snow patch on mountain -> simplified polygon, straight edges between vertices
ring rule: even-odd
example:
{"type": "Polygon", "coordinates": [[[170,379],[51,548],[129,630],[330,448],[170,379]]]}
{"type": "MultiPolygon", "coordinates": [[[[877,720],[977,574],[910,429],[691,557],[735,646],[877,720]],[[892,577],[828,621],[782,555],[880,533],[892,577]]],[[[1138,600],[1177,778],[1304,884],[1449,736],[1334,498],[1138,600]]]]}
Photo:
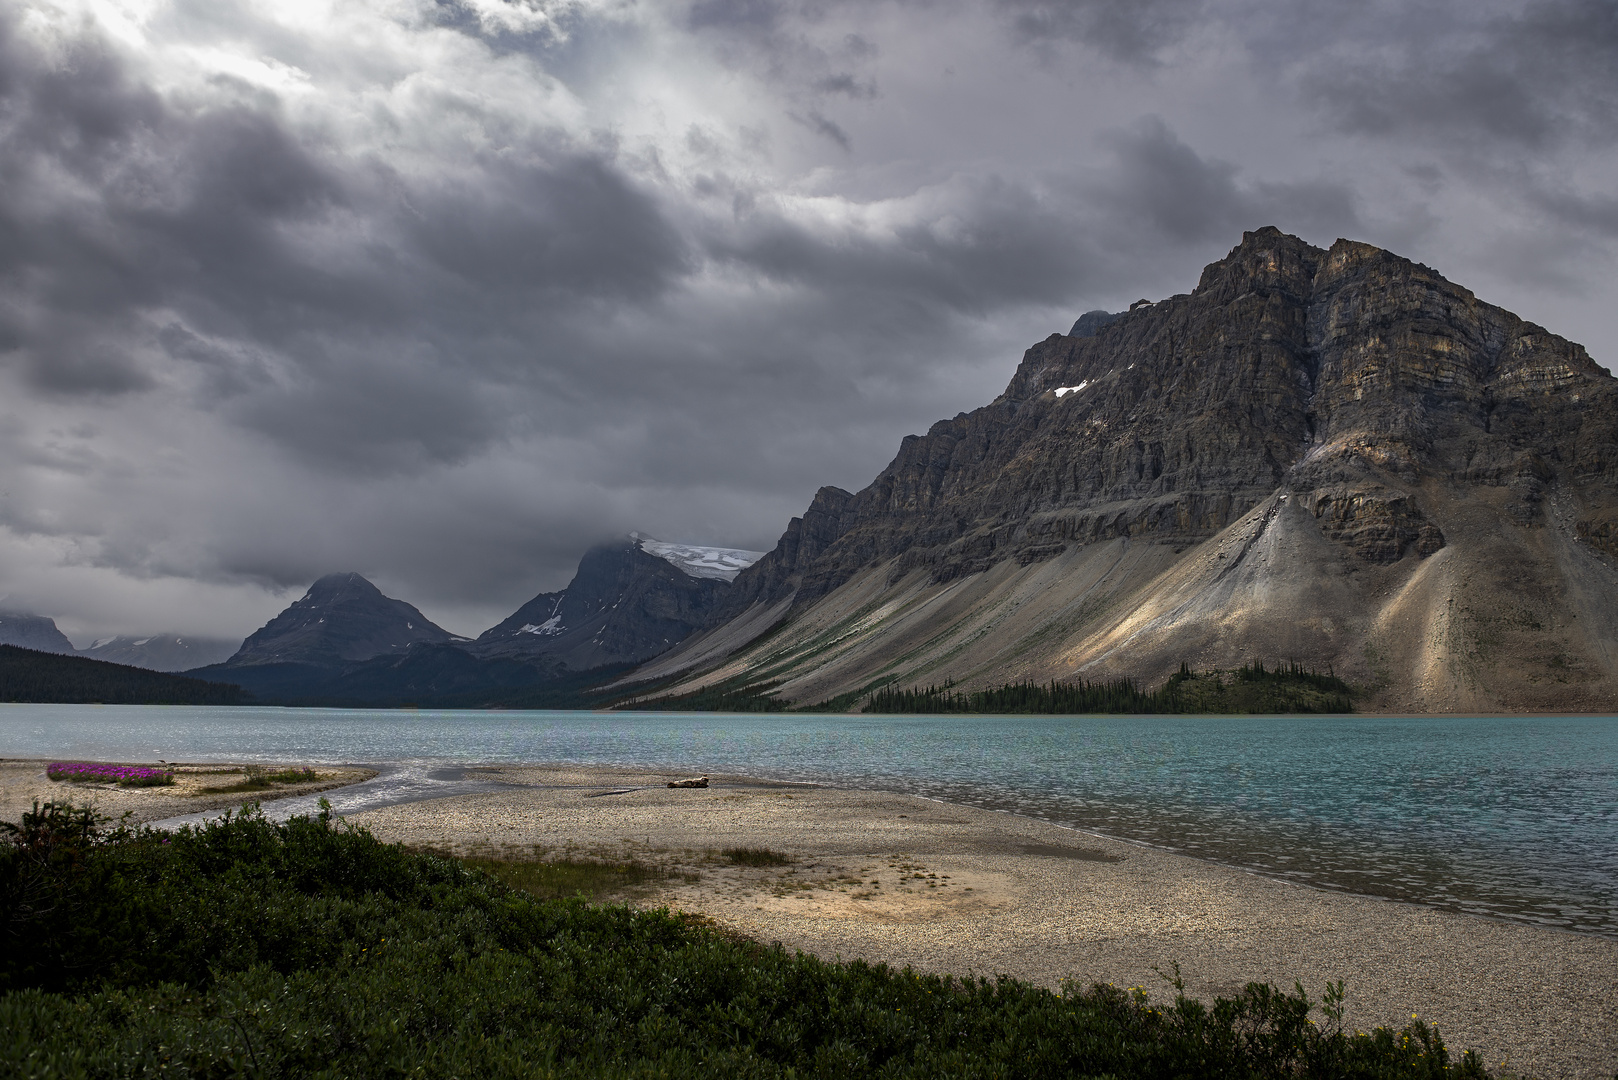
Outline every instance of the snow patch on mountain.
{"type": "Polygon", "coordinates": [[[562,617],[554,614],[551,618],[540,624],[525,623],[517,632],[545,636],[560,634],[567,629],[562,624],[562,617]]]}
{"type": "Polygon", "coordinates": [[[640,549],[646,553],[665,560],[691,577],[733,581],[736,575],[764,556],[764,552],[669,543],[645,537],[636,536],[640,549]]]}

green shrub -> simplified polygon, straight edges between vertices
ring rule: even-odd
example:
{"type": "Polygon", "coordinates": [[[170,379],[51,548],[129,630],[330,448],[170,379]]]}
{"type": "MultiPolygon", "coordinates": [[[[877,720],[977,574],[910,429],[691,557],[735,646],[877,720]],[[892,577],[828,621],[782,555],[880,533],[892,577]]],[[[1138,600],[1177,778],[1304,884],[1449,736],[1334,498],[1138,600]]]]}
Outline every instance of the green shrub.
{"type": "Polygon", "coordinates": [[[1142,993],[1100,986],[1057,994],[1013,980],[957,980],[859,963],[832,963],[718,935],[660,912],[536,899],[450,859],[404,852],[322,815],[275,824],[252,812],[170,835],[126,829],[108,830],[85,810],[37,806],[0,846],[0,914],[7,935],[0,967],[0,1075],[45,1077],[634,1076],[1133,1077],[1482,1077],[1476,1058],[1450,1059],[1435,1031],[1422,1024],[1360,1036],[1310,1022],[1308,998],[1257,984],[1211,1008],[1184,997],[1158,1007],[1142,993]]]}

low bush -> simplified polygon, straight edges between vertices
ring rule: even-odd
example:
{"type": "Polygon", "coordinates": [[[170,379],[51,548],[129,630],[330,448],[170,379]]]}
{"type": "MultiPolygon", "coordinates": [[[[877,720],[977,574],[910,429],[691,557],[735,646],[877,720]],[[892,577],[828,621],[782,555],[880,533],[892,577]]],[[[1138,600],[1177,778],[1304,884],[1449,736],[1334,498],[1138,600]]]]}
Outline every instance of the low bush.
{"type": "Polygon", "coordinates": [[[1257,984],[1209,1008],[1185,996],[1159,1006],[1142,993],[1101,986],[1055,993],[1013,980],[951,979],[859,963],[833,963],[725,937],[667,914],[567,900],[539,901],[453,859],[405,852],[322,814],[277,824],[252,812],[170,834],[106,826],[87,811],[48,803],[9,827],[0,851],[0,1075],[42,1077],[205,1076],[643,1077],[688,1075],[886,1077],[1483,1077],[1476,1057],[1451,1058],[1435,1031],[1423,1023],[1361,1035],[1342,1030],[1331,997],[1319,1024],[1306,995],[1257,984]]]}

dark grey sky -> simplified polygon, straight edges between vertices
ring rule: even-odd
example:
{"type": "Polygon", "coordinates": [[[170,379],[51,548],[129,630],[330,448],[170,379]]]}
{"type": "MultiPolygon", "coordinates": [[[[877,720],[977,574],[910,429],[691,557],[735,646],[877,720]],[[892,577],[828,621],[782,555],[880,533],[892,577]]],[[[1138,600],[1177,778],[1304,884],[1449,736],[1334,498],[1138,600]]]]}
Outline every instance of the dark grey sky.
{"type": "Polygon", "coordinates": [[[1323,246],[1344,235],[1394,249],[1579,342],[1609,366],[1618,350],[1618,5],[1611,0],[1226,2],[1187,0],[695,0],[463,0],[0,0],[0,598],[54,617],[77,642],[116,632],[248,633],[325,571],[357,569],[459,633],[483,630],[539,590],[561,586],[591,540],[633,528],[674,541],[767,549],[821,483],[863,487],[911,432],[993,398],[1026,347],[1088,310],[1184,291],[1248,229],[1272,223],[1323,246]]]}

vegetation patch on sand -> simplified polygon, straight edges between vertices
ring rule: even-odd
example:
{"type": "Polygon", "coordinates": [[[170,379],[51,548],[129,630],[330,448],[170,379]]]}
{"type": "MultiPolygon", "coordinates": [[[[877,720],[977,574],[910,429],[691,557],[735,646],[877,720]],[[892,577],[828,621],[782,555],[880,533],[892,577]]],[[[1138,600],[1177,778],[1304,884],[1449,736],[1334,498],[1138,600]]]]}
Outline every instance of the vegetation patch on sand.
{"type": "Polygon", "coordinates": [[[196,1075],[287,1076],[752,1076],[1480,1077],[1487,1075],[1475,1056],[1450,1057],[1435,1029],[1421,1022],[1360,1034],[1340,1027],[1341,986],[1330,989],[1316,1022],[1307,996],[1257,983],[1209,1008],[1182,995],[1160,1004],[1138,989],[1069,986],[1059,994],[1010,979],[954,979],[859,963],[831,963],[723,935],[667,913],[535,897],[470,864],[384,844],[324,813],[275,824],[252,812],[172,833],[105,826],[92,812],[49,803],[30,812],[0,842],[0,918],[7,944],[0,961],[0,1074],[33,1076],[196,1075]]]}
{"type": "Polygon", "coordinates": [[[110,783],[125,787],[149,787],[174,785],[173,769],[83,762],[55,762],[46,766],[46,776],[50,781],[76,783],[110,783]]]}
{"type": "Polygon", "coordinates": [[[579,898],[589,901],[610,898],[616,899],[640,896],[671,875],[667,871],[637,860],[596,860],[556,856],[532,859],[477,855],[462,858],[462,865],[484,872],[511,887],[543,900],[579,898]]]}
{"type": "Polygon", "coordinates": [[[719,854],[732,864],[755,867],[773,867],[790,865],[794,860],[786,854],[762,847],[731,847],[722,850],[719,854]]]}
{"type": "Polygon", "coordinates": [[[908,689],[884,688],[873,693],[863,712],[881,714],[925,713],[1038,714],[1270,714],[1353,713],[1354,688],[1331,673],[1322,674],[1291,663],[1267,669],[1260,660],[1238,669],[1194,672],[1185,664],[1156,691],[1142,691],[1132,679],[1123,678],[1100,682],[1089,681],[1009,684],[993,689],[957,692],[952,684],[908,689]]]}
{"type": "Polygon", "coordinates": [[[248,765],[239,770],[228,770],[242,776],[241,780],[225,785],[198,787],[197,794],[215,794],[246,793],[270,791],[286,785],[315,783],[321,777],[310,767],[290,768],[268,771],[259,766],[248,765]]]}

